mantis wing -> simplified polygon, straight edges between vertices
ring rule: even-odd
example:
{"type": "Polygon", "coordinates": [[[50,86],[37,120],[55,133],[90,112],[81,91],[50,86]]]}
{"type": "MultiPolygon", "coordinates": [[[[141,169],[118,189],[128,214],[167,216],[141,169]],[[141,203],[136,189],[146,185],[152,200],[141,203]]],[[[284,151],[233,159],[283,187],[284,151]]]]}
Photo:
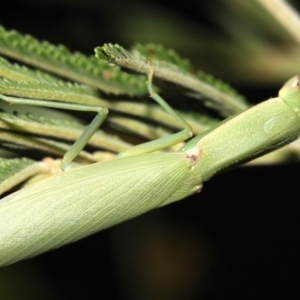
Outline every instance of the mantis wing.
{"type": "Polygon", "coordinates": [[[151,154],[122,158],[103,163],[98,163],[55,176],[12,194],[0,201],[0,266],[8,265],[22,259],[30,257],[74,241],[158,207],[183,198],[195,192],[201,179],[193,172],[190,160],[181,153],[153,153],[151,154]]]}

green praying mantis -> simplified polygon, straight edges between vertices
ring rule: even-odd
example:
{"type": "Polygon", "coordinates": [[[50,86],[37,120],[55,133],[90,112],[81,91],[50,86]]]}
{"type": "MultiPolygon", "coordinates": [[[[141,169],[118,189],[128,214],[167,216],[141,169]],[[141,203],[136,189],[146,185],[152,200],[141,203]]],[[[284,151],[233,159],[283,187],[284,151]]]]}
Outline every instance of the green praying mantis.
{"type": "MultiPolygon", "coordinates": [[[[152,78],[154,70],[150,65],[147,85],[150,95],[163,109],[182,125],[183,129],[175,134],[136,146],[122,153],[112,161],[95,163],[85,167],[71,168],[73,160],[82,149],[98,127],[103,123],[108,112],[106,108],[97,108],[28,99],[24,104],[49,106],[58,108],[96,111],[97,115],[82,135],[67,152],[62,161],[62,167],[66,172],[49,178],[11,194],[0,201],[0,266],[5,266],[72,242],[156,208],[166,205],[201,191],[203,183],[216,174],[276,149],[297,139],[300,134],[300,125],[299,114],[300,100],[299,93],[300,77],[296,76],[288,81],[279,92],[279,97],[268,100],[220,123],[212,128],[197,136],[192,138],[193,132],[188,123],[182,118],[152,89],[152,78]],[[161,152],[164,148],[188,140],[188,141],[178,152],[161,152]]],[[[1,96],[4,101],[19,103],[16,98],[1,96]]]]}

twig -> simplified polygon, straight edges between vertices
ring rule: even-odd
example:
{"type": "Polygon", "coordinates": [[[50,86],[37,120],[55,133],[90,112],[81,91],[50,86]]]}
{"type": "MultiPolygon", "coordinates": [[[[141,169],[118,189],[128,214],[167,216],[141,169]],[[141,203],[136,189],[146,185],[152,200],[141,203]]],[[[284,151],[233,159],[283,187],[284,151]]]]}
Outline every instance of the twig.
{"type": "Polygon", "coordinates": [[[296,41],[300,43],[300,18],[298,12],[284,0],[257,0],[261,5],[265,7],[265,9],[269,11],[269,12],[290,34],[296,41]]]}

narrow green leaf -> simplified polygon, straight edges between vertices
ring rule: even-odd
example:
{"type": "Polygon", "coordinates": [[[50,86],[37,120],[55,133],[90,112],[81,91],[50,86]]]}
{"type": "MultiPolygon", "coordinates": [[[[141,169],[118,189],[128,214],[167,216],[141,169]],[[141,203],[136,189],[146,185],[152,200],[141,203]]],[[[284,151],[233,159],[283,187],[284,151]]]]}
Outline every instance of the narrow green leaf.
{"type": "MultiPolygon", "coordinates": [[[[55,139],[74,141],[79,138],[86,126],[78,123],[78,122],[61,119],[38,117],[31,115],[13,114],[5,112],[0,112],[0,129],[10,130],[18,133],[19,132],[30,133],[35,135],[51,137],[55,139]]],[[[126,150],[132,146],[128,143],[115,136],[106,133],[100,130],[98,130],[93,136],[89,142],[89,145],[108,150],[118,153],[126,150]]]]}
{"type": "MultiPolygon", "coordinates": [[[[7,148],[16,150],[16,149],[20,150],[27,149],[34,149],[45,153],[53,156],[62,157],[66,152],[69,149],[70,145],[65,143],[57,142],[52,140],[31,136],[27,134],[23,133],[17,133],[1,129],[0,130],[0,142],[2,146],[7,148]]],[[[84,151],[83,151],[75,158],[76,162],[83,164],[87,164],[92,162],[96,162],[96,159],[90,154],[84,151]]]]}
{"type": "Polygon", "coordinates": [[[112,68],[105,63],[100,61],[93,56],[89,57],[77,52],[72,54],[66,47],[61,45],[55,46],[45,41],[41,42],[29,35],[22,35],[14,30],[7,31],[4,27],[0,26],[0,52],[4,55],[18,60],[22,62],[50,72],[63,77],[95,87],[107,93],[117,94],[140,95],[146,94],[147,90],[144,83],[144,78],[137,76],[133,76],[126,73],[122,72],[117,68],[112,68]]]}
{"type": "Polygon", "coordinates": [[[30,177],[39,173],[45,172],[46,169],[44,165],[27,158],[20,158],[10,159],[0,158],[0,170],[1,168],[0,177],[0,195],[1,195],[30,177]]]}

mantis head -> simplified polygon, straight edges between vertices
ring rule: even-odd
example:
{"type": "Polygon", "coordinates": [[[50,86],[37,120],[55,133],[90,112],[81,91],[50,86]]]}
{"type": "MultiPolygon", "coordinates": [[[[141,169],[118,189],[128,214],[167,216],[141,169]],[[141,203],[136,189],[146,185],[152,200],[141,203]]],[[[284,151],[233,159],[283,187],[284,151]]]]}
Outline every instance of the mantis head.
{"type": "Polygon", "coordinates": [[[279,97],[282,98],[285,103],[290,107],[299,115],[300,113],[300,76],[296,75],[287,81],[280,90],[279,93],[279,97]]]}

